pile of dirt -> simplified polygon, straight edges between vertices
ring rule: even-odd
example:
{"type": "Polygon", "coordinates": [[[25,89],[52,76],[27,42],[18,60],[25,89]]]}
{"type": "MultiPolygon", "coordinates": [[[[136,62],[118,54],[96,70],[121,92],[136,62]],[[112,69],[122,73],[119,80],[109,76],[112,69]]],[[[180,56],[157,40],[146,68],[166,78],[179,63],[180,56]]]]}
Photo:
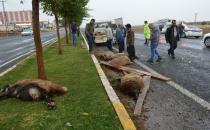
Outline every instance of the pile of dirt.
{"type": "Polygon", "coordinates": [[[131,74],[126,74],[126,75],[122,77],[120,86],[120,90],[125,94],[133,98],[135,99],[133,100],[137,100],[139,94],[144,86],[144,82],[142,77],[140,75],[133,73],[129,73],[131,74]]]}
{"type": "Polygon", "coordinates": [[[120,56],[118,57],[117,57],[111,60],[110,63],[111,65],[120,66],[128,65],[132,63],[130,59],[129,60],[128,56],[120,56]]]}

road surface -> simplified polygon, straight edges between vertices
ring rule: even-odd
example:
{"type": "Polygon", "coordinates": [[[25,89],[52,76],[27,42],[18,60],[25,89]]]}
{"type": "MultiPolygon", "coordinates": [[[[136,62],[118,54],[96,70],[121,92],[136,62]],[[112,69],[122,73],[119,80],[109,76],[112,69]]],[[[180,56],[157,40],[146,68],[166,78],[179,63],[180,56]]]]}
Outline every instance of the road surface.
{"type": "Polygon", "coordinates": [[[150,54],[150,49],[148,45],[144,45],[144,38],[142,34],[135,34],[135,43],[136,53],[139,58],[139,60],[150,68],[158,72],[159,73],[169,77],[177,84],[181,85],[182,89],[183,90],[187,89],[190,93],[196,95],[193,97],[188,97],[185,91],[181,92],[170,85],[160,81],[156,80],[152,80],[150,93],[148,95],[144,107],[150,111],[143,114],[148,118],[145,123],[145,127],[150,130],[190,130],[210,130],[210,111],[208,110],[193,99],[196,96],[210,104],[210,49],[205,47],[201,42],[201,39],[196,39],[192,38],[187,39],[183,39],[178,43],[178,47],[175,51],[176,58],[177,59],[173,60],[168,56],[167,52],[169,45],[165,43],[164,37],[162,36],[158,49],[163,59],[162,63],[155,63],[152,65],[146,62],[149,58],[150,54]]]}
{"type": "MultiPolygon", "coordinates": [[[[0,72],[1,72],[15,64],[22,59],[27,56],[28,53],[35,49],[33,36],[11,36],[9,37],[4,37],[0,38],[0,72]]],[[[42,44],[45,45],[56,40],[57,36],[56,37],[56,32],[42,32],[41,35],[42,44]]],[[[65,34],[63,29],[60,30],[61,36],[62,36],[66,35],[65,34]]]]}

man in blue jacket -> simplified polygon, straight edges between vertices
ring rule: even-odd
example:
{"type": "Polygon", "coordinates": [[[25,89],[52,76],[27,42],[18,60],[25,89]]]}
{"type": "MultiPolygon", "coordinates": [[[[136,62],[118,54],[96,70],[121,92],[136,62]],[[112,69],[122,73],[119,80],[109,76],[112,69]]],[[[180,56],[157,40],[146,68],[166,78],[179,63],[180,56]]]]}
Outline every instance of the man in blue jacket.
{"type": "Polygon", "coordinates": [[[119,24],[116,30],[116,38],[119,48],[119,53],[122,53],[124,50],[124,41],[125,41],[124,37],[124,33],[122,29],[122,25],[119,24]]]}
{"type": "Polygon", "coordinates": [[[77,27],[76,23],[73,22],[71,25],[72,39],[72,43],[75,48],[76,46],[76,37],[77,31],[77,27]]]}

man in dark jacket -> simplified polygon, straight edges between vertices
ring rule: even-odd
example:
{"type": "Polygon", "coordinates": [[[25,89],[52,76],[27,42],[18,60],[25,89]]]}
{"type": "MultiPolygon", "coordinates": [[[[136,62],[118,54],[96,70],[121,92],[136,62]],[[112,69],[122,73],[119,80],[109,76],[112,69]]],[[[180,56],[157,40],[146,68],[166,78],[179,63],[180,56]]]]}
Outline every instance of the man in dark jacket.
{"type": "Polygon", "coordinates": [[[85,34],[88,41],[89,49],[90,54],[92,51],[93,46],[94,42],[94,36],[93,38],[94,33],[93,35],[94,31],[95,19],[91,19],[90,23],[86,24],[85,30],[85,34]]]}
{"type": "Polygon", "coordinates": [[[168,51],[168,55],[169,55],[173,58],[171,59],[175,59],[175,56],[174,51],[177,47],[177,43],[179,40],[179,30],[177,25],[176,24],[176,20],[172,20],[172,24],[171,27],[167,28],[165,35],[166,41],[166,42],[170,44],[170,47],[168,51]]]}
{"type": "Polygon", "coordinates": [[[124,33],[122,29],[122,25],[119,24],[116,30],[116,38],[119,48],[119,53],[122,53],[124,50],[124,41],[125,43],[124,33]]]}
{"type": "Polygon", "coordinates": [[[126,31],[127,35],[126,42],[127,47],[127,51],[130,59],[132,62],[134,59],[138,59],[135,54],[134,39],[135,39],[134,36],[134,31],[132,29],[131,24],[127,24],[126,27],[127,33],[126,31]]]}
{"type": "Polygon", "coordinates": [[[76,39],[77,27],[76,23],[73,22],[71,25],[72,39],[72,43],[75,48],[76,46],[76,39]]]}

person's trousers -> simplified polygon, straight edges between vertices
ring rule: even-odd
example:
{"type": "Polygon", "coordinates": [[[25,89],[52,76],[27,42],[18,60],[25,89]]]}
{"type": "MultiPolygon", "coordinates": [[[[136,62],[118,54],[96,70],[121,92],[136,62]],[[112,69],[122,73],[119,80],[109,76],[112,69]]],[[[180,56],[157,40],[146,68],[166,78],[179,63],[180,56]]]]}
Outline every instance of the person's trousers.
{"type": "Polygon", "coordinates": [[[118,43],[119,49],[119,53],[122,53],[124,50],[124,45],[125,47],[124,42],[124,40],[119,40],[118,43]]]}
{"type": "Polygon", "coordinates": [[[154,59],[156,55],[159,59],[160,57],[160,55],[158,51],[157,52],[158,43],[156,42],[151,42],[150,46],[151,54],[150,60],[154,60],[154,59]]]}
{"type": "Polygon", "coordinates": [[[135,50],[134,45],[130,45],[127,47],[127,51],[130,59],[133,60],[135,57],[135,50]]]}
{"type": "Polygon", "coordinates": [[[89,48],[89,52],[93,51],[92,50],[93,44],[94,44],[94,40],[92,35],[86,35],[88,42],[89,48]]]}
{"type": "Polygon", "coordinates": [[[76,46],[76,33],[72,33],[72,43],[75,48],[76,46]]]}
{"type": "Polygon", "coordinates": [[[168,53],[172,55],[173,57],[174,55],[174,51],[177,47],[177,41],[175,39],[174,41],[169,43],[170,45],[170,49],[169,47],[168,53]]]}
{"type": "Polygon", "coordinates": [[[146,37],[145,39],[145,43],[143,44],[148,44],[149,41],[146,37]]]}
{"type": "Polygon", "coordinates": [[[107,43],[106,44],[108,49],[111,51],[113,50],[112,47],[112,39],[107,40],[107,43]]]}

